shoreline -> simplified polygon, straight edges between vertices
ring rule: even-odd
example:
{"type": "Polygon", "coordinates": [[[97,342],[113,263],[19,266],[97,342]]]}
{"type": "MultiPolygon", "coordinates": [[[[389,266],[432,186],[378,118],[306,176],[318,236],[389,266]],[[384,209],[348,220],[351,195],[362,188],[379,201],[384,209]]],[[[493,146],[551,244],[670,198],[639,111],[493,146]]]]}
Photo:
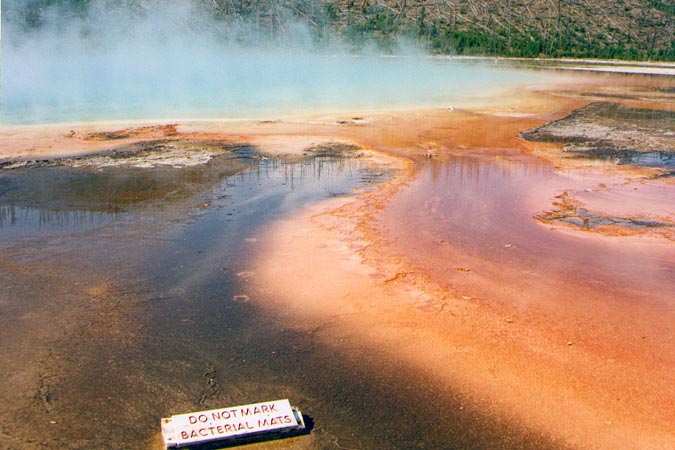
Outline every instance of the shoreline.
{"type": "MultiPolygon", "coordinates": [[[[322,107],[309,113],[301,108],[280,114],[267,114],[260,116],[224,118],[216,115],[201,117],[180,117],[140,118],[131,120],[123,119],[84,121],[81,120],[43,123],[0,123],[0,138],[5,139],[7,133],[22,131],[71,128],[84,129],[95,129],[121,127],[134,127],[160,125],[171,123],[179,123],[185,125],[214,123],[230,124],[281,121],[305,120],[309,117],[363,115],[382,115],[392,111],[403,112],[425,111],[447,107],[463,107],[477,104],[477,97],[460,101],[458,105],[444,105],[434,101],[424,104],[415,103],[363,108],[357,111],[347,106],[336,109],[332,107],[322,107]]],[[[469,61],[488,64],[503,64],[505,69],[524,70],[540,69],[573,73],[577,71],[583,80],[584,72],[599,74],[635,76],[643,75],[669,78],[675,75],[675,63],[642,61],[574,59],[564,58],[556,59],[538,58],[464,56],[442,55],[429,57],[430,59],[454,61],[469,61]]],[[[561,84],[562,80],[550,81],[543,83],[547,85],[561,84]]],[[[489,105],[493,100],[484,99],[485,105],[489,105]]],[[[494,97],[497,93],[493,92],[490,96],[494,97]]],[[[568,80],[567,84],[576,82],[568,80]]],[[[511,89],[505,87],[506,93],[511,89]]]]}

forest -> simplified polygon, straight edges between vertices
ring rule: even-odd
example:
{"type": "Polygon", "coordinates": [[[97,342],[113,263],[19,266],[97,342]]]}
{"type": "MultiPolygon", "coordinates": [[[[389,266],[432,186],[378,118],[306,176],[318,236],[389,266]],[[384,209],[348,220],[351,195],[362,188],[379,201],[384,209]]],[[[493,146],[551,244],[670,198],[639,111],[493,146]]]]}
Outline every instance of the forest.
{"type": "MultiPolygon", "coordinates": [[[[284,41],[302,25],[315,48],[328,48],[337,43],[354,52],[375,48],[380,51],[394,53],[401,51],[402,46],[420,48],[432,54],[541,58],[587,58],[632,60],[675,61],[675,0],[533,0],[529,1],[503,0],[434,0],[430,1],[390,0],[185,0],[168,4],[184,6],[189,3],[193,11],[214,20],[224,35],[247,44],[256,44],[284,41]]],[[[26,30],[36,30],[55,18],[61,21],[85,20],[92,15],[121,14],[150,15],[161,9],[171,8],[167,3],[151,0],[6,0],[2,4],[4,25],[17,25],[26,30]]],[[[186,21],[186,28],[200,26],[199,21],[186,21]]],[[[176,8],[177,13],[184,13],[184,8],[176,8]]]]}

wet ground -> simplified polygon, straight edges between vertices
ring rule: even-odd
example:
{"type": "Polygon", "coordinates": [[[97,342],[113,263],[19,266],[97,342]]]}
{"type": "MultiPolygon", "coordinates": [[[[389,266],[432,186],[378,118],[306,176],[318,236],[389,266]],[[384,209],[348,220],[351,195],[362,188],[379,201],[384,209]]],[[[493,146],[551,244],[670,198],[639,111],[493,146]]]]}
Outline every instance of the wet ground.
{"type": "MultiPolygon", "coordinates": [[[[111,167],[109,158],[100,156],[27,163],[0,171],[2,203],[0,226],[3,323],[3,405],[2,426],[3,441],[11,448],[140,448],[157,434],[159,417],[209,404],[285,395],[298,398],[290,392],[280,392],[267,367],[269,354],[290,352],[299,337],[257,314],[252,302],[241,291],[246,279],[245,257],[255,245],[255,227],[280,215],[287,215],[309,201],[343,195],[387,178],[381,171],[375,174],[348,151],[314,149],[312,156],[293,162],[259,157],[247,146],[220,145],[210,161],[189,166],[136,164],[141,152],[136,150],[111,167]]],[[[197,145],[202,152],[215,147],[209,142],[197,145]]],[[[145,144],[143,150],[162,149],[161,145],[145,144]]],[[[278,376],[289,376],[281,368],[278,376]]]]}
{"type": "Polygon", "coordinates": [[[0,228],[2,285],[2,374],[0,432],[6,448],[159,448],[159,418],[173,414],[287,396],[304,411],[313,427],[311,435],[278,445],[306,448],[442,448],[449,445],[467,448],[557,448],[546,438],[473,409],[470,401],[442,387],[442,401],[431,377],[409,372],[401,362],[356,346],[337,353],[322,343],[322,335],[340,333],[329,324],[310,330],[286,324],[282,314],[260,308],[262,292],[251,289],[250,256],[256,251],[258,227],[288,215],[310,202],[347,195],[355,189],[370,190],[394,174],[360,158],[355,147],[332,146],[309,149],[304,157],[287,160],[263,157],[248,146],[176,141],[146,143],[109,154],[7,165],[0,173],[3,188],[0,228]],[[166,145],[191,153],[210,155],[199,163],[182,165],[185,154],[155,165],[154,150],[166,156],[166,145]]]}
{"type": "MultiPolygon", "coordinates": [[[[518,133],[567,116],[572,104],[584,107],[588,100],[549,101],[510,109],[505,101],[484,112],[444,110],[312,120],[300,123],[264,122],[230,126],[226,140],[204,133],[181,134],[193,125],[66,132],[57,139],[78,146],[79,157],[29,158],[49,149],[17,144],[21,157],[5,161],[0,171],[0,345],[2,356],[0,395],[0,440],[7,448],[160,448],[159,419],[170,414],[287,397],[306,414],[312,433],[284,441],[258,444],[254,448],[616,448],[616,443],[631,442],[638,448],[658,448],[672,437],[672,331],[673,251],[667,234],[672,213],[669,177],[655,178],[671,167],[662,150],[648,149],[627,159],[603,156],[581,172],[566,165],[570,155],[545,144],[520,141],[518,133]],[[551,227],[541,215],[558,206],[586,220],[584,228],[568,217],[572,233],[551,227]],[[306,145],[309,133],[352,139],[389,154],[378,157],[354,144],[306,145]],[[631,232],[610,234],[591,220],[589,212],[631,232]],[[255,138],[237,138],[242,129],[259,133],[255,138]],[[300,143],[305,147],[293,153],[282,149],[300,143]],[[271,156],[264,145],[277,146],[277,156],[271,156]]],[[[608,127],[605,111],[631,115],[625,106],[601,108],[589,122],[608,127]]]]}
{"type": "Polygon", "coordinates": [[[673,165],[668,163],[675,151],[675,110],[636,108],[610,102],[595,102],[575,111],[563,119],[551,122],[534,130],[522,133],[523,138],[534,141],[563,143],[565,151],[575,156],[593,158],[604,158],[622,163],[650,165],[673,165]]]}
{"type": "MultiPolygon", "coordinates": [[[[552,163],[519,151],[481,149],[427,159],[406,186],[384,200],[385,207],[371,199],[360,205],[326,206],[323,212],[312,211],[277,225],[261,243],[266,250],[259,258],[257,270],[266,284],[284,286],[280,300],[265,303],[270,310],[288,311],[289,324],[331,323],[338,332],[328,329],[316,336],[341,355],[354,346],[403,362],[413,380],[428,372],[441,399],[456,391],[463,400],[462,405],[551,437],[548,444],[581,448],[618,448],[621,442],[632,442],[635,448],[662,448],[673,439],[669,428],[673,418],[669,402],[674,396],[669,374],[675,362],[666,349],[672,345],[672,297],[675,254],[668,240],[653,235],[644,241],[560,232],[533,220],[550,194],[578,182],[556,172],[552,163]],[[316,254],[314,264],[323,266],[329,260],[335,261],[332,271],[312,271],[302,255],[316,254]],[[341,273],[349,279],[328,285],[330,274],[341,273]]],[[[531,444],[548,445],[531,435],[522,445],[514,441],[496,447],[517,448],[531,444]]],[[[457,448],[484,448],[467,440],[452,441],[457,448]]],[[[468,427],[483,423],[469,415],[468,427]]],[[[504,430],[503,438],[520,434],[504,430]]],[[[581,183],[592,187],[592,178],[581,183]]],[[[461,406],[456,421],[463,418],[461,406]]]]}
{"type": "MultiPolygon", "coordinates": [[[[668,351],[674,341],[672,307],[674,259],[672,243],[672,184],[655,177],[664,167],[587,158],[572,158],[557,145],[517,140],[516,135],[551,120],[562,120],[591,101],[582,96],[571,101],[554,100],[547,107],[550,114],[518,114],[501,104],[481,114],[459,111],[428,111],[370,121],[369,143],[414,160],[415,171],[383,194],[348,205],[329,205],[277,225],[270,233],[259,265],[267,283],[286,287],[269,309],[290,309],[296,323],[328,320],[345,332],[345,343],[361,345],[406,362],[407,372],[417,374],[420,367],[432,374],[436,384],[461,392],[483,411],[493,411],[504,420],[559,438],[555,443],[580,448],[621,448],[628,441],[633,448],[668,448],[673,439],[671,401],[675,396],[669,374],[675,363],[668,351]],[[588,226],[547,224],[540,216],[568,192],[588,226]],[[311,272],[303,254],[337,262],[332,270],[311,272]],[[351,280],[330,284],[330,273],[342,273],[351,280]],[[594,216],[609,222],[595,227],[594,216]]],[[[658,109],[654,96],[641,109],[658,109]]],[[[339,352],[341,340],[323,339],[339,352]]],[[[603,93],[618,85],[594,86],[603,93]]],[[[647,132],[660,137],[645,118],[647,132]]],[[[595,125],[605,126],[609,120],[594,118],[595,125]]],[[[613,80],[626,86],[626,78],[613,80]]]]}
{"type": "MultiPolygon", "coordinates": [[[[645,173],[640,182],[642,188],[651,181],[675,176],[675,112],[670,105],[660,105],[647,108],[612,102],[592,102],[565,117],[521,134],[527,141],[561,143],[565,158],[593,161],[610,166],[614,165],[643,169],[645,173]]],[[[537,215],[538,219],[546,223],[562,223],[586,230],[631,234],[652,230],[671,239],[675,238],[675,220],[672,216],[636,215],[617,215],[584,207],[577,199],[578,195],[566,192],[557,196],[552,209],[537,215]]],[[[614,99],[619,100],[628,97],[635,102],[635,95],[624,95],[614,99]]],[[[602,183],[593,190],[600,191],[608,188],[602,183]]],[[[668,192],[663,191],[662,202],[667,201],[668,192]]]]}

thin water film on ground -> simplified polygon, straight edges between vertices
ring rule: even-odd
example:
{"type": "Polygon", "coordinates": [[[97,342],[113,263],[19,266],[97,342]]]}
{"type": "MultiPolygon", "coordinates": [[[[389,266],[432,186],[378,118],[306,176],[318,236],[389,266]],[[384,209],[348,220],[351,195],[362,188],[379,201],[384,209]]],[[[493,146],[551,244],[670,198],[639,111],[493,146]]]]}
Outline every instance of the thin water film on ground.
{"type": "Polygon", "coordinates": [[[14,153],[0,167],[0,348],[3,354],[0,435],[10,448],[158,448],[160,416],[287,397],[307,414],[310,434],[277,443],[260,444],[264,448],[615,448],[617,442],[639,442],[639,448],[656,448],[672,436],[672,354],[673,230],[671,157],[672,108],[650,88],[590,100],[613,87],[604,81],[591,93],[563,100],[543,92],[533,104],[502,101],[468,110],[450,108],[234,123],[182,123],[111,130],[101,125],[44,128],[45,138],[13,128],[2,131],[14,153]]]}
{"type": "MultiPolygon", "coordinates": [[[[172,142],[148,143],[102,155],[7,165],[0,170],[0,240],[3,313],[2,317],[3,377],[7,381],[0,393],[4,407],[2,433],[11,448],[55,447],[142,447],[157,434],[159,416],[212,403],[211,396],[218,393],[244,400],[280,394],[273,380],[262,377],[260,383],[270,385],[269,392],[251,389],[222,373],[223,364],[232,364],[227,355],[234,349],[280,346],[279,352],[293,351],[279,342],[276,327],[261,322],[248,295],[241,291],[247,276],[245,259],[255,245],[256,228],[275,217],[287,215],[311,201],[348,194],[385,180],[389,175],[357,157],[355,148],[309,149],[309,156],[291,161],[260,156],[252,147],[222,143],[172,142]],[[166,146],[181,150],[179,155],[167,158],[166,146]],[[152,155],[163,154],[159,163],[152,155]]],[[[235,364],[238,372],[262,371],[265,359],[235,364]]]]}
{"type": "Polygon", "coordinates": [[[450,440],[459,445],[500,445],[505,442],[542,443],[537,437],[467,409],[457,416],[462,398],[439,403],[424,377],[411,377],[398,362],[355,348],[337,355],[317,338],[323,329],[306,330],[285,324],[283,314],[260,309],[260,297],[275,293],[250,290],[249,281],[257,275],[250,270],[249,259],[256,249],[258,228],[316,201],[372,189],[395,174],[391,169],[377,167],[354,146],[334,145],[307,149],[304,156],[285,159],[264,157],[250,146],[211,142],[163,141],[124,147],[102,155],[7,164],[0,171],[2,187],[0,225],[2,332],[4,388],[0,389],[2,404],[11,405],[2,412],[2,439],[12,448],[155,447],[159,441],[159,418],[170,414],[287,396],[304,406],[314,432],[303,445],[309,448],[420,448],[444,446],[450,440]],[[428,434],[409,418],[421,413],[428,415],[428,434]]]}

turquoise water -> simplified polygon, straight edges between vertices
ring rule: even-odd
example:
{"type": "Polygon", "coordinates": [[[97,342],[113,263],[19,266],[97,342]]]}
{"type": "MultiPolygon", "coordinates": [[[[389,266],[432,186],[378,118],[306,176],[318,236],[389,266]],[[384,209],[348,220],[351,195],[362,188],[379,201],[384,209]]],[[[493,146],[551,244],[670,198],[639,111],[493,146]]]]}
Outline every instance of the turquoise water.
{"type": "Polygon", "coordinates": [[[442,106],[497,94],[500,89],[536,82],[548,75],[509,68],[492,60],[474,60],[430,57],[416,42],[400,41],[394,46],[397,56],[385,56],[366,46],[355,49],[339,41],[319,43],[312,38],[311,30],[287,16],[277,37],[264,34],[255,23],[233,25],[216,20],[191,2],[165,0],[146,2],[150,15],[126,8],[113,8],[92,1],[87,16],[79,18],[47,8],[41,12],[41,26],[28,29],[23,26],[14,6],[2,16],[2,122],[14,124],[100,120],[191,118],[256,118],[317,111],[384,109],[405,106],[442,106]]]}
{"type": "Polygon", "coordinates": [[[43,48],[14,48],[3,49],[2,122],[8,124],[51,123],[102,120],[202,118],[272,118],[301,112],[356,111],[414,106],[448,107],[497,95],[500,89],[533,83],[543,79],[544,74],[506,68],[502,65],[411,56],[401,57],[334,55],[326,56],[304,53],[231,50],[196,52],[182,50],[174,53],[154,52],[151,48],[97,53],[75,51],[71,58],[68,52],[59,48],[50,51],[43,48]]]}

